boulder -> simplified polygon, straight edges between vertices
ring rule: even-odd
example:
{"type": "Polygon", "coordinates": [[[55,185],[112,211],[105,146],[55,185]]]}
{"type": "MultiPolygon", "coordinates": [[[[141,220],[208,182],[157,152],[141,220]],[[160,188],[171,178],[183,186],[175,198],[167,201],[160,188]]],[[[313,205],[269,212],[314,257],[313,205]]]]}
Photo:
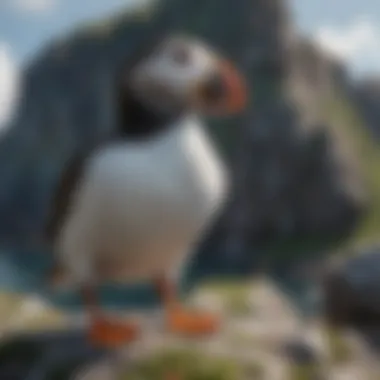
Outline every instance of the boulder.
{"type": "Polygon", "coordinates": [[[326,319],[330,324],[342,327],[352,327],[360,330],[364,330],[370,328],[380,328],[380,250],[378,246],[360,251],[355,257],[345,260],[340,261],[332,266],[325,275],[323,281],[324,306],[326,319]]]}

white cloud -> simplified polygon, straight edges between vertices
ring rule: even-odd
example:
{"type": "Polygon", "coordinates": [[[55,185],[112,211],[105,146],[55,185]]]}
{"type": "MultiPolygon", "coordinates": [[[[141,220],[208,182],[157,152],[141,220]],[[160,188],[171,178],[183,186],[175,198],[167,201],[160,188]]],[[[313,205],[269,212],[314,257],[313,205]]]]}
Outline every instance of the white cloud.
{"type": "Polygon", "coordinates": [[[19,92],[19,72],[16,64],[12,56],[8,45],[0,42],[0,128],[3,128],[10,120],[13,115],[19,92]]]}
{"type": "Polygon", "coordinates": [[[314,38],[318,44],[327,51],[336,56],[348,62],[353,71],[361,72],[372,71],[379,71],[380,67],[380,26],[366,18],[361,17],[351,22],[350,24],[343,27],[329,26],[322,26],[314,33],[314,38]]]}
{"type": "Polygon", "coordinates": [[[55,8],[57,4],[57,0],[9,0],[9,3],[12,8],[19,11],[26,12],[42,13],[45,12],[50,11],[55,8]]]}

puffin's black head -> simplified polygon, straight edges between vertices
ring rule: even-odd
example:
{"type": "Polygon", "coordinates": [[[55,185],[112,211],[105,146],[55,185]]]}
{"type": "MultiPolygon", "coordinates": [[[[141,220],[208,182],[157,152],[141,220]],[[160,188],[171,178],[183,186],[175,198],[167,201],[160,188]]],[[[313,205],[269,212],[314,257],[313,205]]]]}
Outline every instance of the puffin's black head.
{"type": "Polygon", "coordinates": [[[118,80],[118,94],[117,103],[119,114],[120,130],[130,137],[141,137],[161,130],[183,114],[189,112],[195,112],[214,115],[221,115],[234,113],[239,111],[244,107],[246,95],[242,79],[232,65],[200,42],[181,36],[167,37],[148,52],[139,57],[133,65],[128,65],[123,68],[121,76],[118,80]]]}

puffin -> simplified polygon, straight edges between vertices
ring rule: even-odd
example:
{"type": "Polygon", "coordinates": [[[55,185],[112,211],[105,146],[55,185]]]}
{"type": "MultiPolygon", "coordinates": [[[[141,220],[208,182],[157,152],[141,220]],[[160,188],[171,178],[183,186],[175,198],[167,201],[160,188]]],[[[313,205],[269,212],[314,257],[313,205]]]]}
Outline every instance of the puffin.
{"type": "Polygon", "coordinates": [[[220,319],[215,315],[189,309],[182,305],[176,291],[179,275],[191,257],[199,241],[216,218],[229,194],[230,184],[228,173],[202,122],[204,116],[221,117],[240,113],[246,105],[247,93],[243,77],[232,63],[200,40],[181,34],[169,34],[133,62],[124,63],[117,73],[114,88],[116,127],[112,136],[72,156],[67,162],[58,181],[57,187],[52,199],[46,230],[47,237],[52,246],[54,265],[48,276],[48,284],[53,287],[67,282],[80,292],[82,302],[89,318],[88,337],[92,344],[104,347],[117,347],[134,341],[141,335],[141,326],[131,321],[112,320],[102,309],[98,295],[100,285],[107,282],[122,283],[148,282],[154,284],[163,306],[165,325],[172,333],[196,337],[214,333],[220,327],[220,319]]]}

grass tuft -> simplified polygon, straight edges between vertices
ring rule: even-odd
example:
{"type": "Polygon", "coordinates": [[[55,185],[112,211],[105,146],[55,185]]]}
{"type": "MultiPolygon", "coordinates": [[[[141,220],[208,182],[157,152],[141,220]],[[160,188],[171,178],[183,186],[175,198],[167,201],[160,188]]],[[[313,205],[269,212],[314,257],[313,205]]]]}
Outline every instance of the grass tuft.
{"type": "Polygon", "coordinates": [[[167,350],[155,356],[141,361],[135,364],[132,369],[127,372],[121,380],[140,380],[144,379],[155,380],[236,380],[241,378],[241,369],[231,360],[224,358],[218,358],[213,356],[209,356],[198,352],[186,350],[167,350]]]}
{"type": "Polygon", "coordinates": [[[293,364],[289,369],[287,380],[310,380],[316,378],[317,378],[318,368],[315,367],[317,366],[309,365],[299,365],[293,364]]]}
{"type": "Polygon", "coordinates": [[[344,364],[352,360],[354,356],[354,354],[351,347],[342,334],[338,329],[329,328],[327,332],[328,342],[328,348],[330,352],[330,359],[333,364],[344,364]]]}
{"type": "Polygon", "coordinates": [[[236,281],[228,280],[214,281],[208,284],[206,284],[201,288],[219,295],[222,297],[224,304],[225,310],[229,315],[234,316],[243,316],[248,315],[254,312],[254,311],[250,302],[249,295],[252,290],[253,284],[248,281],[244,281],[240,280],[234,280],[236,281]]]}

